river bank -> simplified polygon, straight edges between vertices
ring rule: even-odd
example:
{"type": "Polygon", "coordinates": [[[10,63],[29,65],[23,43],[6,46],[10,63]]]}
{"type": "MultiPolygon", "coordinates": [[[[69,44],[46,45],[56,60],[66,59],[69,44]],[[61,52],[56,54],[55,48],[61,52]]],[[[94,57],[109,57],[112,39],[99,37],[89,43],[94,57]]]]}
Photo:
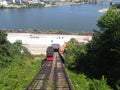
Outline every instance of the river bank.
{"type": "Polygon", "coordinates": [[[16,9],[21,8],[40,8],[45,6],[45,5],[40,3],[36,3],[34,4],[10,4],[3,6],[5,5],[1,5],[0,8],[1,9],[15,9],[18,8],[16,9]]]}
{"type": "Polygon", "coordinates": [[[94,32],[66,32],[62,30],[52,30],[44,31],[33,29],[35,30],[30,29],[32,30],[25,30],[21,29],[17,30],[5,29],[0,29],[1,30],[7,33],[26,33],[39,34],[57,34],[62,35],[60,34],[65,35],[84,35],[88,36],[86,35],[90,36],[88,35],[92,36],[94,32]]]}

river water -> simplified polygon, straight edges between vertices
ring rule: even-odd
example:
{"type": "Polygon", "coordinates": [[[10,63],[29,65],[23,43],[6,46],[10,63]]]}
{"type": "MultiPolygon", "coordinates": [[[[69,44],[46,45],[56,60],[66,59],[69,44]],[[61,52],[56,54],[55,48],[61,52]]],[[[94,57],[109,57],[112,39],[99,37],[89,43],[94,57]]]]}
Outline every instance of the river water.
{"type": "Polygon", "coordinates": [[[43,31],[52,30],[62,30],[68,32],[84,32],[89,31],[89,32],[93,30],[94,29],[98,29],[96,25],[99,18],[99,17],[103,15],[103,13],[99,13],[98,10],[103,9],[109,7],[109,3],[107,2],[100,2],[96,4],[92,4],[74,5],[69,5],[53,7],[41,8],[31,8],[13,9],[6,9],[0,10],[0,28],[13,29],[31,29],[35,29],[43,31]]]}

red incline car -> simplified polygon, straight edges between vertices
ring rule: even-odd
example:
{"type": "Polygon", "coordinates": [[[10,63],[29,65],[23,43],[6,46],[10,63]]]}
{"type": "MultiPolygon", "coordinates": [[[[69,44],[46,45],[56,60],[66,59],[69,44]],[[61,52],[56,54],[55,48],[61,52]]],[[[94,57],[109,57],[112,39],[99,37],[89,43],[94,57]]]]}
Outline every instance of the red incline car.
{"type": "Polygon", "coordinates": [[[54,50],[52,46],[50,46],[47,48],[46,55],[47,53],[46,57],[46,60],[54,60],[54,50]]]}

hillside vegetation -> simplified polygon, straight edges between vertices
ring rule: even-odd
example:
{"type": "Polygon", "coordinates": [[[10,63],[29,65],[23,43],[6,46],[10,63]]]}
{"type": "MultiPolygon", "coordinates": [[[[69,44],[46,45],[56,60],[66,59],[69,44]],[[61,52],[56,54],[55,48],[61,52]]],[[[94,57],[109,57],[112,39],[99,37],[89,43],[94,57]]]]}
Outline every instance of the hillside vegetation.
{"type": "Polygon", "coordinates": [[[40,61],[36,60],[34,60],[34,59],[30,54],[26,48],[21,45],[23,44],[19,41],[16,42],[12,44],[8,41],[7,40],[7,34],[2,31],[0,31],[0,90],[22,90],[27,86],[38,71],[40,67],[40,61]]]}
{"type": "Polygon", "coordinates": [[[66,64],[68,68],[68,72],[71,78],[75,88],[75,90],[112,90],[110,89],[120,90],[120,11],[115,7],[111,7],[108,12],[99,19],[97,24],[100,29],[99,32],[97,29],[97,31],[95,30],[94,32],[92,41],[85,45],[79,44],[78,43],[75,39],[71,39],[67,46],[66,52],[64,56],[66,60],[66,64]]]}

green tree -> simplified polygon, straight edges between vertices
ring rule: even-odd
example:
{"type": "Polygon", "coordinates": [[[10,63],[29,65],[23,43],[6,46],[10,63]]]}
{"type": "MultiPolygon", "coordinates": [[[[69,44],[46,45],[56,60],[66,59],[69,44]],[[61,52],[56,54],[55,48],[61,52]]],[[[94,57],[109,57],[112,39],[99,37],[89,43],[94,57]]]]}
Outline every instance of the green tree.
{"type": "Polygon", "coordinates": [[[75,38],[71,38],[69,42],[69,43],[74,44],[78,44],[78,42],[75,38]]]}
{"type": "Polygon", "coordinates": [[[3,67],[9,65],[9,64],[11,61],[12,60],[10,56],[9,58],[10,54],[9,51],[9,47],[10,43],[8,42],[6,36],[7,38],[7,34],[2,31],[0,31],[0,67],[3,67]]]}
{"type": "Polygon", "coordinates": [[[16,41],[16,42],[12,44],[8,41],[7,40],[7,34],[5,32],[1,31],[0,32],[0,67],[5,67],[10,65],[12,61],[13,61],[19,58],[30,57],[31,57],[30,53],[28,52],[27,48],[23,47],[21,42],[20,41],[16,41]]]}
{"type": "Polygon", "coordinates": [[[73,70],[77,70],[77,72],[83,73],[92,78],[100,78],[104,75],[110,85],[115,88],[115,89],[120,88],[120,51],[120,12],[117,8],[113,7],[111,7],[108,12],[103,15],[98,21],[98,24],[97,24],[100,29],[99,31],[94,31],[93,37],[91,41],[86,45],[88,46],[82,45],[80,45],[76,43],[76,40],[72,39],[71,40],[67,45],[67,49],[65,54],[67,65],[69,68],[73,68],[73,70]],[[117,88],[116,87],[117,85],[117,88]]]}
{"type": "Polygon", "coordinates": [[[112,83],[115,79],[115,81],[120,79],[119,77],[120,75],[120,58],[119,60],[120,56],[120,12],[117,8],[113,7],[111,7],[108,12],[104,15],[98,20],[98,24],[97,24],[100,29],[100,31],[95,31],[94,36],[93,34],[93,39],[88,45],[88,54],[94,56],[92,57],[96,58],[96,60],[98,64],[98,73],[102,75],[103,74],[113,81],[111,81],[112,83]]]}

